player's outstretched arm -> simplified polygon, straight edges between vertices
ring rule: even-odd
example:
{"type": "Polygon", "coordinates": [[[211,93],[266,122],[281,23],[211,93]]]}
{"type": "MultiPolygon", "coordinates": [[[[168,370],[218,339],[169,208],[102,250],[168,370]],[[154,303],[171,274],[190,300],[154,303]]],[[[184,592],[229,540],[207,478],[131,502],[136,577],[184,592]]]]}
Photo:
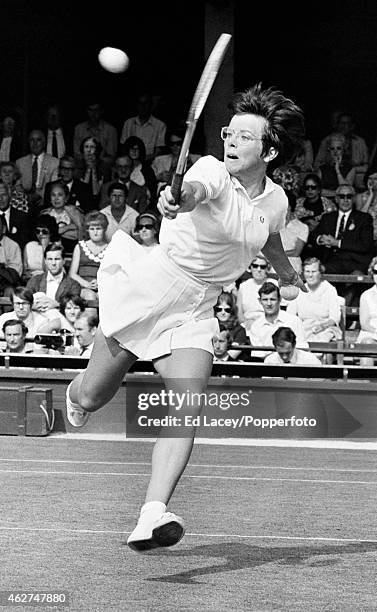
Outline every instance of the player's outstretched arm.
{"type": "Polygon", "coordinates": [[[160,194],[158,202],[158,208],[163,216],[169,219],[174,219],[178,213],[191,212],[202,201],[204,200],[206,195],[204,186],[198,182],[183,182],[180,195],[180,200],[179,205],[175,204],[174,199],[171,193],[171,187],[167,186],[160,194]]]}
{"type": "Polygon", "coordinates": [[[296,286],[306,293],[307,289],[296,271],[292,266],[284,251],[279,233],[274,233],[269,235],[269,237],[262,251],[277,273],[281,281],[282,285],[292,285],[296,286]]]}

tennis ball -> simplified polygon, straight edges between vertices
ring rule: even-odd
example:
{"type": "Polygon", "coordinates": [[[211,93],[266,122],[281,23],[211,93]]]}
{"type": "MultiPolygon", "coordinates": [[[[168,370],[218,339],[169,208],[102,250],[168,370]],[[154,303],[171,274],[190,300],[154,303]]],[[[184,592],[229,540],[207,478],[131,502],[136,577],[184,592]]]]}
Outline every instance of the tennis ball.
{"type": "Polygon", "coordinates": [[[287,285],[285,286],[281,286],[280,289],[280,293],[282,298],[289,301],[293,300],[297,297],[299,293],[299,289],[297,286],[291,285],[287,285]]]}
{"type": "Polygon", "coordinates": [[[106,70],[112,73],[119,73],[123,72],[128,68],[129,64],[129,59],[126,53],[119,49],[110,47],[106,47],[101,49],[98,55],[98,59],[101,66],[106,70]]]}

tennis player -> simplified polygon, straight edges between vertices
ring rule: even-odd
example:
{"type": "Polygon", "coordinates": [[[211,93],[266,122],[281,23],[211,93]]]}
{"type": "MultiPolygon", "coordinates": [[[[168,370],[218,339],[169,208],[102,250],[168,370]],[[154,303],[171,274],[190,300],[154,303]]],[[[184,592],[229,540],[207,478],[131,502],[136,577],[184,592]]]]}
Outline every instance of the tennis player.
{"type": "MultiPolygon", "coordinates": [[[[159,196],[158,206],[163,217],[160,234],[160,244],[151,255],[122,230],[115,233],[103,259],[98,274],[100,322],[88,368],[73,380],[67,390],[67,416],[72,425],[79,427],[85,424],[90,413],[104,406],[116,393],[127,371],[137,358],[152,360],[169,391],[187,395],[204,393],[211,373],[213,358],[212,338],[218,331],[218,323],[212,311],[223,285],[229,285],[240,277],[251,261],[261,250],[277,272],[283,285],[295,285],[305,290],[302,282],[284,254],[279,233],[284,227],[287,208],[287,199],[283,190],[266,175],[268,165],[289,143],[287,129],[293,123],[303,124],[303,116],[299,107],[274,88],[264,89],[259,84],[233,97],[231,123],[220,131],[224,144],[224,162],[208,155],[200,158],[185,174],[179,207],[174,202],[169,186],[159,196]]],[[[158,437],[153,450],[151,476],[138,522],[128,539],[129,547],[138,551],[176,544],[184,534],[184,520],[165,509],[190,458],[195,431],[193,426],[181,437],[158,437]]],[[[186,406],[187,414],[200,413],[200,406],[186,406]]],[[[175,407],[171,407],[171,413],[176,415],[175,407]]]]}

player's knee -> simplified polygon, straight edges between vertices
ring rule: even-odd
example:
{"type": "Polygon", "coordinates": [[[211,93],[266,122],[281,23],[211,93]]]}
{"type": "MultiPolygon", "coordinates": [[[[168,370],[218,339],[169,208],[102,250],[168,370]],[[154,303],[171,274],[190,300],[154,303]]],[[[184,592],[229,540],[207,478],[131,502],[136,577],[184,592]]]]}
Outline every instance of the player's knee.
{"type": "Polygon", "coordinates": [[[79,396],[79,404],[85,411],[91,412],[97,410],[102,407],[103,403],[101,403],[98,395],[94,396],[90,391],[84,389],[80,389],[79,396]]]}

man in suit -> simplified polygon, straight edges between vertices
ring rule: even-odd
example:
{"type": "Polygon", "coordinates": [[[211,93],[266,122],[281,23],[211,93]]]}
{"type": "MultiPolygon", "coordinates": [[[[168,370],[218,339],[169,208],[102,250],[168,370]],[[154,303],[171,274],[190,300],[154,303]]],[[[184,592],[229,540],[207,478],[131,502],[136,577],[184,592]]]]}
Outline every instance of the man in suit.
{"type": "Polygon", "coordinates": [[[45,315],[49,309],[59,308],[59,300],[64,294],[80,295],[81,287],[77,281],[67,276],[64,267],[65,263],[64,254],[64,249],[60,243],[50,243],[45,250],[45,266],[47,271],[41,274],[32,276],[27,283],[26,288],[32,292],[34,297],[33,305],[33,309],[45,315]]]}
{"type": "MultiPolygon", "coordinates": [[[[370,214],[358,211],[354,207],[355,190],[350,184],[340,184],[336,191],[335,200],[338,210],[323,215],[316,229],[310,234],[309,239],[315,249],[315,253],[324,265],[327,274],[365,274],[374,252],[373,235],[373,221],[370,214]]],[[[346,299],[346,304],[351,305],[357,297],[357,285],[347,285],[339,290],[346,299]]]]}
{"type": "Polygon", "coordinates": [[[58,174],[59,160],[45,152],[46,140],[44,133],[40,129],[35,129],[30,132],[29,139],[29,143],[30,153],[16,160],[16,165],[21,175],[21,182],[24,189],[29,196],[31,212],[36,213],[40,212],[41,207],[43,204],[43,199],[45,187],[48,182],[58,179],[58,174]]]}
{"type": "Polygon", "coordinates": [[[31,226],[31,218],[29,214],[14,208],[10,206],[10,198],[8,188],[1,179],[0,181],[0,216],[4,218],[5,226],[4,236],[7,236],[17,243],[22,250],[27,242],[32,239],[31,226]]]}
{"type": "MultiPolygon", "coordinates": [[[[67,204],[73,205],[79,208],[84,214],[96,208],[91,192],[88,185],[82,181],[74,177],[76,166],[74,158],[68,155],[64,155],[60,160],[59,165],[59,180],[69,189],[69,195],[67,204]]],[[[44,201],[43,208],[47,208],[51,206],[51,191],[54,180],[46,184],[44,196],[44,201]]]]}
{"type": "Polygon", "coordinates": [[[60,159],[72,149],[67,132],[63,126],[63,116],[62,111],[58,105],[54,104],[50,104],[47,108],[46,113],[46,123],[47,127],[45,132],[46,138],[46,153],[56,158],[60,159]]]}
{"type": "MultiPolygon", "coordinates": [[[[148,208],[148,200],[146,187],[137,185],[130,177],[133,167],[133,163],[131,159],[128,155],[123,155],[116,158],[115,164],[116,182],[125,185],[127,189],[127,205],[131,207],[140,214],[148,208]]],[[[108,191],[112,181],[103,184],[100,194],[100,210],[110,204],[108,191]]]]}

